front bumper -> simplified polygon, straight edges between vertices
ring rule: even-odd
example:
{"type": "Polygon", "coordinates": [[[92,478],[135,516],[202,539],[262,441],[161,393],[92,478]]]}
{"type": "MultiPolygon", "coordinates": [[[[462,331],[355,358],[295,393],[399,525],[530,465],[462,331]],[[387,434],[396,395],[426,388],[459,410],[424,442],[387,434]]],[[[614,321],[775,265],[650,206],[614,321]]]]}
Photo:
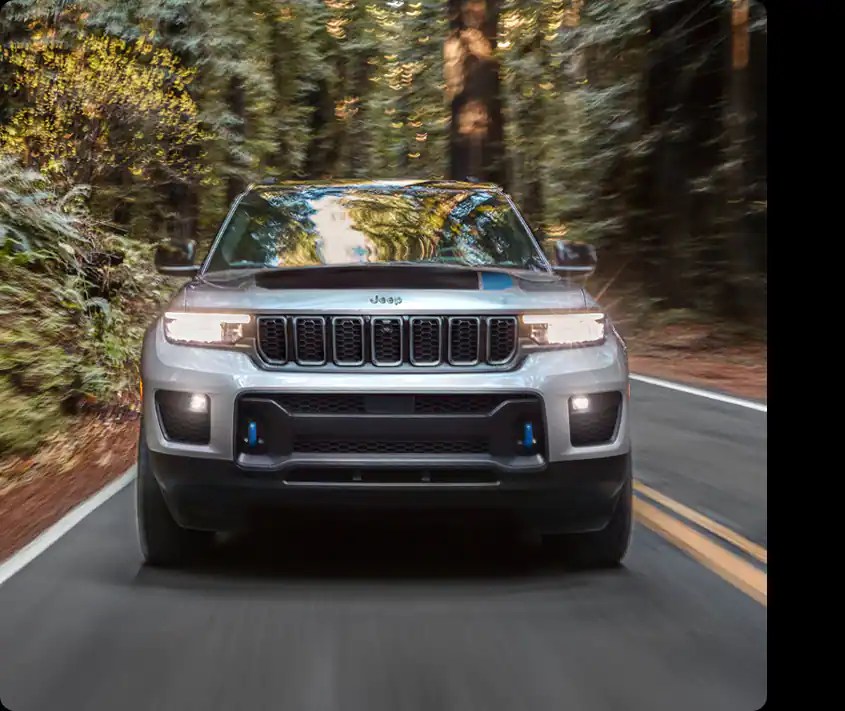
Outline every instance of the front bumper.
{"type": "MultiPolygon", "coordinates": [[[[273,371],[261,369],[246,353],[173,345],[165,340],[158,322],[148,333],[144,343],[142,376],[144,384],[144,437],[150,452],[191,458],[235,462],[237,423],[234,415],[238,398],[250,392],[275,393],[303,392],[312,393],[431,394],[442,393],[522,393],[540,396],[545,422],[545,459],[537,469],[550,463],[619,456],[630,451],[627,364],[622,345],[612,336],[601,346],[531,353],[514,370],[494,372],[356,372],[352,370],[342,373],[303,368],[297,371],[273,371]],[[210,438],[207,444],[189,444],[167,440],[155,408],[155,392],[161,389],[205,394],[209,397],[210,417],[210,438]],[[618,425],[612,440],[596,446],[573,446],[570,438],[569,403],[570,396],[618,390],[623,394],[618,425]]],[[[440,460],[443,466],[462,466],[467,463],[464,455],[440,460]]],[[[355,461],[362,466],[379,461],[378,456],[360,456],[355,461]]],[[[314,467],[333,463],[334,457],[312,458],[314,467]]]]}
{"type": "MultiPolygon", "coordinates": [[[[480,510],[509,514],[519,524],[550,533],[598,530],[607,525],[630,471],[630,453],[627,363],[622,345],[613,336],[597,347],[531,353],[511,372],[326,372],[316,368],[282,372],[262,369],[245,353],[171,345],[165,340],[158,324],[146,334],[143,356],[143,439],[150,452],[152,468],[176,521],[186,528],[224,530],[254,521],[264,512],[318,508],[418,510],[451,512],[480,510]],[[431,418],[428,440],[449,439],[452,427],[486,437],[494,452],[420,454],[271,452],[262,456],[243,453],[243,423],[236,415],[244,402],[258,393],[263,397],[296,393],[325,394],[513,394],[517,402],[488,418],[431,418]],[[189,444],[167,440],[156,407],[156,392],[162,390],[206,394],[209,400],[210,434],[208,444],[189,444]],[[570,438],[569,403],[571,396],[613,391],[623,394],[614,436],[601,446],[574,446],[570,438]],[[520,396],[533,402],[543,423],[541,449],[521,456],[495,455],[498,432],[513,433],[512,422],[524,420],[520,396]]],[[[401,439],[420,437],[407,416],[335,419],[337,437],[365,438],[370,428],[401,439]]],[[[313,418],[304,417],[294,424],[301,430],[323,426],[313,418]]],[[[278,423],[282,430],[290,425],[282,419],[278,423]]]]}

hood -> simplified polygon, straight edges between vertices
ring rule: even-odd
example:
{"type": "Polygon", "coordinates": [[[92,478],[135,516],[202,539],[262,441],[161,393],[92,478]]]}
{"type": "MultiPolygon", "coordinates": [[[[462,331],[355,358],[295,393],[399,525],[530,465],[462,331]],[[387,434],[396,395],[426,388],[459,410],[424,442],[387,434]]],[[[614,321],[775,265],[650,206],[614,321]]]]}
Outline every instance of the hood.
{"type": "Polygon", "coordinates": [[[286,313],[438,313],[509,313],[538,309],[578,309],[587,306],[586,295],[581,288],[566,282],[551,273],[499,268],[472,268],[448,265],[371,265],[326,266],[209,274],[201,280],[191,282],[174,298],[173,307],[202,310],[264,311],[286,313]]]}

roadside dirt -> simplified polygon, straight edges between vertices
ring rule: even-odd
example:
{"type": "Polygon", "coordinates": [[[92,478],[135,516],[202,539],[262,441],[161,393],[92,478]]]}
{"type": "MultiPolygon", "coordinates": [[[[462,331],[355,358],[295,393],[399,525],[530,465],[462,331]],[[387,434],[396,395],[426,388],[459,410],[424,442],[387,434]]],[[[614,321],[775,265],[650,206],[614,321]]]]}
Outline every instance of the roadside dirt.
{"type": "Polygon", "coordinates": [[[82,501],[124,472],[135,461],[138,429],[137,415],[116,417],[86,416],[75,422],[68,432],[57,436],[32,457],[7,457],[0,461],[0,561],[29,542],[82,501]]]}
{"type": "MultiPolygon", "coordinates": [[[[32,457],[11,457],[0,460],[0,561],[25,545],[79,503],[126,470],[135,461],[139,421],[136,411],[116,414],[83,415],[66,433],[58,436],[32,457]]],[[[633,372],[720,391],[742,397],[765,400],[767,388],[766,344],[762,343],[731,344],[710,327],[686,324],[665,326],[628,336],[630,367],[633,372]]]]}
{"type": "Polygon", "coordinates": [[[632,372],[715,390],[736,396],[765,401],[767,397],[767,346],[762,342],[732,343],[713,327],[684,324],[677,324],[642,332],[628,338],[630,368],[632,372]]]}

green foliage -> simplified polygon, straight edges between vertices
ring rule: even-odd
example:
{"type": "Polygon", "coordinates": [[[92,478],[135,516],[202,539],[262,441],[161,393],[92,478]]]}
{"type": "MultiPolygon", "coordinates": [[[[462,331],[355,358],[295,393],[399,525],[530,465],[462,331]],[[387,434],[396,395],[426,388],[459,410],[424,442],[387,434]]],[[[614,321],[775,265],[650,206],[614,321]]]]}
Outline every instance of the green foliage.
{"type": "Polygon", "coordinates": [[[22,104],[4,127],[0,127],[0,151],[24,156],[48,174],[61,175],[69,185],[82,181],[88,183],[123,165],[133,175],[142,179],[157,169],[190,175],[197,169],[186,148],[200,143],[206,138],[196,118],[197,108],[187,89],[196,71],[184,68],[170,51],[154,46],[150,37],[140,36],[132,43],[80,29],[68,42],[52,31],[36,30],[24,42],[11,42],[2,49],[2,60],[15,69],[10,88],[22,104]]]}
{"type": "Polygon", "coordinates": [[[165,282],[151,270],[151,249],[100,228],[77,200],[81,190],[59,195],[44,177],[23,168],[9,157],[0,159],[0,233],[7,237],[0,244],[0,399],[0,452],[37,447],[41,437],[60,426],[65,414],[82,399],[109,401],[131,391],[136,386],[140,345],[145,327],[166,292],[165,282]],[[97,255],[120,253],[124,260],[116,266],[97,266],[97,255]]]}
{"type": "Polygon", "coordinates": [[[625,187],[614,180],[617,175],[633,176],[642,127],[639,106],[644,80],[645,41],[649,4],[640,0],[597,0],[562,2],[543,0],[506,0],[500,26],[503,83],[509,96],[506,127],[512,168],[512,190],[535,222],[564,228],[569,238],[606,244],[625,227],[620,193],[625,187]]]}

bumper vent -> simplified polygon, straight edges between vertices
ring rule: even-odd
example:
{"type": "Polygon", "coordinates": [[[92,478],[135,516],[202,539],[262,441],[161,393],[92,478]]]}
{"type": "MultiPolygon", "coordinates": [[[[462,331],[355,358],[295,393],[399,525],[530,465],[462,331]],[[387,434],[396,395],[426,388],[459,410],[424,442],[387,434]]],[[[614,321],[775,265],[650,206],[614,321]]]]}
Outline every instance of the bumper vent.
{"type": "Polygon", "coordinates": [[[279,394],[273,399],[292,415],[312,414],[317,415],[365,414],[388,413],[426,415],[440,415],[489,414],[500,405],[514,396],[507,394],[428,394],[406,395],[384,395],[372,396],[361,394],[279,394]]]}
{"type": "Polygon", "coordinates": [[[517,318],[512,316],[482,318],[474,316],[331,316],[267,316],[258,316],[257,347],[259,357],[270,365],[282,365],[291,362],[304,366],[319,366],[332,362],[338,366],[353,367],[368,364],[384,367],[399,366],[407,363],[414,366],[437,366],[445,363],[458,367],[470,367],[478,364],[505,365],[516,356],[518,341],[517,318]]]}
{"type": "Polygon", "coordinates": [[[237,399],[235,448],[239,455],[248,457],[252,465],[277,466],[299,454],[306,455],[307,466],[320,466],[317,455],[432,455],[432,463],[440,467],[447,455],[474,456],[477,465],[492,457],[504,463],[542,464],[537,459],[546,455],[545,423],[542,400],[533,393],[504,392],[495,394],[453,393],[250,393],[237,399]],[[532,426],[534,441],[529,445],[524,444],[527,423],[532,426]],[[250,442],[251,430],[258,438],[250,442]]]}
{"type": "Polygon", "coordinates": [[[606,392],[604,393],[589,394],[590,406],[588,410],[574,412],[571,402],[569,407],[570,437],[573,446],[591,446],[609,443],[615,437],[621,408],[622,396],[620,392],[606,392]]]}

